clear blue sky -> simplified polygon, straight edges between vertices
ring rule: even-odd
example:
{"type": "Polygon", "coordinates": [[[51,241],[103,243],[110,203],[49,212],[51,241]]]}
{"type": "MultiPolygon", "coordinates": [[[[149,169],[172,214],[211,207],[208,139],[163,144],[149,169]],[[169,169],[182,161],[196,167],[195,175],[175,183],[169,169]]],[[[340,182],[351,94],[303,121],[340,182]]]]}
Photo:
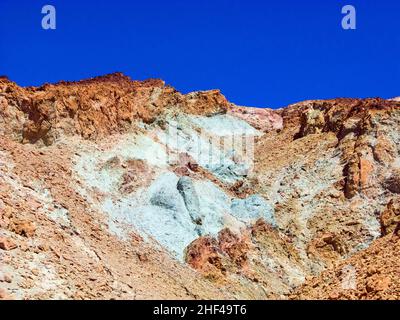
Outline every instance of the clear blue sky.
{"type": "Polygon", "coordinates": [[[69,0],[0,0],[0,72],[21,85],[35,85],[62,80],[77,80],[120,70],[135,79],[161,78],[182,92],[219,88],[228,99],[238,104],[261,107],[280,107],[296,101],[316,98],[381,96],[386,98],[400,95],[400,0],[286,0],[272,1],[216,0],[212,1],[170,0],[132,1],[112,0],[81,1],[69,0]],[[57,29],[53,31],[41,29],[41,7],[46,4],[53,4],[57,10],[57,29]],[[344,31],[341,27],[341,8],[348,3],[357,8],[357,30],[344,31]]]}

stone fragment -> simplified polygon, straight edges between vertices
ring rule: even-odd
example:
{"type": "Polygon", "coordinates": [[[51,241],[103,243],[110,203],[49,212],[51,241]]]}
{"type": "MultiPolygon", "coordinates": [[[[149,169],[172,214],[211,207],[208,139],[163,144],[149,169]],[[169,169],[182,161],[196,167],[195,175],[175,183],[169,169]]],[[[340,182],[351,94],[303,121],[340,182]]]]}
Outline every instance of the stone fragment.
{"type": "Polygon", "coordinates": [[[16,245],[11,239],[3,237],[0,237],[0,249],[7,251],[15,249],[17,247],[16,245]]]}

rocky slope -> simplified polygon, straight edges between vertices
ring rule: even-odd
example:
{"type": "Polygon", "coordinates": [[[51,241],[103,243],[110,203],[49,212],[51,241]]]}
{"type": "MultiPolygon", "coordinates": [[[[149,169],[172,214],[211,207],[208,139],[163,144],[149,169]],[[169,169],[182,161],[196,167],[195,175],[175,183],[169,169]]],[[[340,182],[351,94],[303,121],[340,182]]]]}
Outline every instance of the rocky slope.
{"type": "Polygon", "coordinates": [[[400,298],[398,246],[400,177],[400,102],[395,99],[339,99],[324,101],[307,101],[276,110],[240,107],[228,102],[218,90],[181,94],[160,80],[135,81],[117,73],[87,80],[23,88],[4,77],[0,82],[0,297],[20,299],[268,299],[351,299],[400,298]]]}

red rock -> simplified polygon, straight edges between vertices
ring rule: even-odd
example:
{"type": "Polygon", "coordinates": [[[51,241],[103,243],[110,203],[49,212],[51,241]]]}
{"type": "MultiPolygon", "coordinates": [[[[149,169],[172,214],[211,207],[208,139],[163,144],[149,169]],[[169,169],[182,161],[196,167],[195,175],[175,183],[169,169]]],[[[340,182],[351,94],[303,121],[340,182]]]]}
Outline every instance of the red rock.
{"type": "Polygon", "coordinates": [[[177,167],[172,171],[179,176],[189,176],[190,174],[189,169],[185,166],[179,166],[177,167]]]}
{"type": "Polygon", "coordinates": [[[183,153],[179,153],[178,158],[178,162],[180,166],[185,166],[191,170],[193,171],[197,171],[199,167],[198,163],[194,160],[192,156],[185,152],[181,152],[183,153]]]}
{"type": "Polygon", "coordinates": [[[361,188],[364,188],[368,186],[368,184],[372,171],[373,173],[374,168],[373,164],[368,160],[363,158],[361,158],[359,163],[360,167],[360,184],[361,188]]]}
{"type": "Polygon", "coordinates": [[[283,120],[281,116],[272,109],[261,108],[241,107],[235,105],[231,105],[229,109],[228,114],[229,114],[246,121],[252,126],[264,132],[275,130],[279,130],[283,128],[283,120]]]}
{"type": "Polygon", "coordinates": [[[218,245],[217,240],[209,236],[204,236],[206,237],[201,237],[193,241],[186,249],[185,256],[185,260],[190,266],[199,271],[206,276],[212,278],[216,280],[224,276],[226,270],[223,266],[223,259],[221,251],[218,245]]]}
{"type": "Polygon", "coordinates": [[[244,267],[247,262],[249,249],[250,248],[249,239],[241,235],[237,235],[233,233],[230,229],[225,228],[219,232],[218,237],[219,245],[222,251],[226,253],[233,261],[237,265],[240,267],[244,267]]]}

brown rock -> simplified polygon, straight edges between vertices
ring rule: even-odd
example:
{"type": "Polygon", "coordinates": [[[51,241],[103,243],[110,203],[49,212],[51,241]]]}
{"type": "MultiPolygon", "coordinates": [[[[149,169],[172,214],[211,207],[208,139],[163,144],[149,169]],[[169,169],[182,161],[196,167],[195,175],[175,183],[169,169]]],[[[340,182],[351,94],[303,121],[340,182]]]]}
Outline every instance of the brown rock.
{"type": "Polygon", "coordinates": [[[246,241],[246,238],[241,236],[234,233],[229,229],[225,228],[219,232],[218,237],[219,245],[222,251],[226,253],[232,260],[236,265],[240,267],[244,267],[248,260],[248,254],[250,246],[249,243],[251,241],[246,241]]]}
{"type": "Polygon", "coordinates": [[[394,193],[399,194],[400,194],[400,169],[396,169],[398,170],[394,170],[394,171],[390,177],[385,181],[385,185],[388,190],[394,193]]]}
{"type": "Polygon", "coordinates": [[[325,262],[328,266],[332,266],[334,261],[335,261],[345,254],[347,251],[345,243],[341,240],[339,236],[333,233],[325,233],[316,236],[308,245],[307,250],[307,254],[314,259],[321,260],[325,262]]]}
{"type": "Polygon", "coordinates": [[[149,259],[148,254],[144,252],[139,252],[138,251],[137,256],[139,260],[139,261],[143,262],[147,262],[149,259]]]}
{"type": "Polygon", "coordinates": [[[131,159],[121,164],[117,164],[122,166],[126,170],[122,175],[119,188],[120,192],[124,194],[128,194],[134,191],[139,187],[147,184],[151,179],[152,175],[152,171],[149,165],[145,161],[137,159],[131,159]]]}
{"type": "Polygon", "coordinates": [[[199,170],[199,167],[198,163],[194,162],[189,162],[188,167],[191,171],[196,172],[199,170]]]}
{"type": "Polygon", "coordinates": [[[226,113],[229,107],[229,103],[219,90],[210,90],[208,91],[202,91],[194,92],[190,93],[185,96],[184,105],[184,111],[191,114],[202,115],[210,115],[222,113],[226,113]]]}
{"type": "Polygon", "coordinates": [[[344,168],[345,184],[344,192],[347,199],[348,198],[349,199],[355,196],[359,190],[360,178],[360,173],[359,161],[358,157],[354,156],[353,156],[344,168]]]}
{"type": "Polygon", "coordinates": [[[31,271],[33,275],[38,276],[40,273],[38,269],[32,269],[31,271]]]}
{"type": "Polygon", "coordinates": [[[381,228],[381,232],[383,236],[394,232],[397,226],[400,221],[400,198],[396,198],[390,200],[385,209],[382,213],[380,217],[381,228]]]}
{"type": "Polygon", "coordinates": [[[8,251],[16,248],[17,247],[15,243],[10,239],[4,237],[0,237],[0,249],[8,251]]]}
{"type": "Polygon", "coordinates": [[[36,143],[50,145],[61,135],[72,135],[77,134],[87,139],[97,139],[113,133],[125,132],[131,127],[134,121],[139,119],[148,124],[152,123],[163,113],[168,109],[199,115],[209,115],[221,113],[226,113],[229,103],[219,90],[201,91],[183,95],[159,79],[151,79],[143,81],[134,81],[119,72],[111,74],[77,82],[60,82],[56,84],[47,84],[37,88],[23,89],[13,83],[2,80],[1,83],[7,92],[7,97],[0,100],[2,119],[5,118],[4,125],[8,130],[7,134],[13,136],[19,135],[23,142],[36,143]],[[24,113],[29,115],[29,119],[24,118],[24,113]]]}
{"type": "Polygon", "coordinates": [[[399,236],[400,238],[400,222],[399,222],[396,227],[393,233],[394,233],[395,236],[399,236]]]}
{"type": "Polygon", "coordinates": [[[219,279],[224,276],[226,270],[223,266],[222,254],[218,244],[217,240],[209,236],[204,236],[206,237],[201,237],[195,240],[186,248],[185,253],[185,260],[190,266],[199,271],[207,277],[211,278],[215,280],[219,279]]]}
{"type": "Polygon", "coordinates": [[[185,166],[179,166],[175,168],[174,168],[173,172],[179,176],[189,176],[190,174],[190,173],[189,169],[185,166]]]}
{"type": "Polygon", "coordinates": [[[315,109],[310,109],[310,110],[302,114],[301,122],[301,126],[299,136],[303,137],[309,134],[313,134],[320,133],[323,131],[325,124],[325,119],[324,114],[321,110],[315,109]]]}
{"type": "Polygon", "coordinates": [[[12,222],[12,231],[22,236],[27,237],[31,237],[35,234],[36,228],[33,222],[28,221],[24,220],[16,220],[12,222]]]}
{"type": "Polygon", "coordinates": [[[187,153],[185,152],[181,152],[183,153],[179,153],[178,158],[178,164],[181,166],[185,166],[191,170],[193,171],[197,171],[199,166],[198,167],[198,163],[194,160],[194,158],[187,153]]]}
{"type": "MultiPolygon", "coordinates": [[[[280,110],[245,108],[230,105],[218,91],[181,94],[159,80],[133,81],[120,73],[79,82],[44,85],[39,88],[22,88],[0,78],[0,220],[4,217],[3,208],[10,207],[12,213],[0,227],[30,237],[35,233],[23,224],[12,221],[15,217],[41,224],[34,241],[21,241],[19,255],[5,254],[3,263],[8,267],[17,269],[25,280],[13,289],[23,299],[50,298],[54,295],[85,299],[176,298],[208,299],[212,298],[265,299],[272,293],[281,299],[307,279],[306,298],[398,298],[399,239],[390,235],[371,242],[376,229],[369,219],[383,201],[389,201],[384,179],[394,172],[390,143],[393,135],[380,134],[396,129],[400,120],[399,104],[379,99],[341,99],[305,102],[280,110]],[[118,211],[109,218],[101,204],[111,200],[117,208],[121,193],[131,193],[142,187],[143,195],[156,176],[167,170],[173,170],[180,175],[189,175],[198,181],[212,182],[230,198],[245,198],[258,193],[273,205],[279,229],[259,220],[252,227],[229,216],[229,207],[221,222],[237,231],[223,230],[216,237],[201,237],[190,244],[185,253],[186,260],[199,274],[172,258],[165,250],[129,231],[140,232],[129,224],[121,226],[132,238],[122,239],[109,230],[111,220],[119,218],[118,211]],[[228,111],[230,116],[239,118],[268,133],[255,138],[254,172],[231,186],[201,167],[186,154],[178,154],[179,159],[168,168],[152,166],[144,160],[126,160],[125,156],[107,157],[108,151],[114,148],[123,134],[144,134],[158,142],[160,130],[168,128],[165,115],[173,116],[183,111],[204,116],[224,113],[228,111]],[[98,161],[97,169],[121,178],[111,192],[101,192],[76,170],[86,166],[74,166],[82,160],[98,161]],[[48,279],[51,290],[43,294],[26,288],[35,288],[47,269],[57,271],[48,279]],[[350,290],[343,289],[343,265],[353,266],[349,273],[357,278],[356,287],[350,290]],[[51,198],[37,196],[36,184],[51,192],[51,198]],[[66,217],[71,222],[66,228],[52,217],[66,217]],[[342,196],[345,187],[350,197],[365,192],[351,202],[342,196]],[[39,145],[21,145],[25,142],[52,145],[44,149],[39,145]],[[223,282],[224,286],[204,279],[201,275],[223,282]],[[58,212],[59,204],[69,212],[58,212]],[[140,122],[155,123],[151,126],[142,126],[140,122]],[[294,139],[300,130],[303,139],[294,139]],[[38,268],[29,272],[34,261],[38,268]],[[63,143],[52,144],[59,137],[63,143]],[[47,217],[48,210],[56,214],[47,217]],[[105,158],[96,155],[102,151],[105,158]],[[83,139],[101,140],[88,142],[83,139]]],[[[389,215],[383,219],[388,230],[399,229],[389,215]]],[[[140,211],[132,205],[132,218],[141,219],[140,211]]],[[[234,162],[240,165],[244,159],[235,153],[234,162]]],[[[387,186],[396,191],[396,181],[392,179],[387,186]]],[[[127,215],[131,214],[125,206],[121,206],[127,215]]]]}
{"type": "Polygon", "coordinates": [[[357,192],[360,192],[368,187],[371,180],[371,176],[374,171],[374,165],[369,160],[364,158],[360,158],[356,155],[353,155],[346,166],[345,165],[344,174],[346,178],[345,190],[345,194],[347,198],[351,198],[357,194],[357,192]]]}
{"type": "Polygon", "coordinates": [[[5,276],[4,274],[4,281],[8,283],[11,283],[12,281],[12,277],[10,275],[6,274],[5,276]]]}

